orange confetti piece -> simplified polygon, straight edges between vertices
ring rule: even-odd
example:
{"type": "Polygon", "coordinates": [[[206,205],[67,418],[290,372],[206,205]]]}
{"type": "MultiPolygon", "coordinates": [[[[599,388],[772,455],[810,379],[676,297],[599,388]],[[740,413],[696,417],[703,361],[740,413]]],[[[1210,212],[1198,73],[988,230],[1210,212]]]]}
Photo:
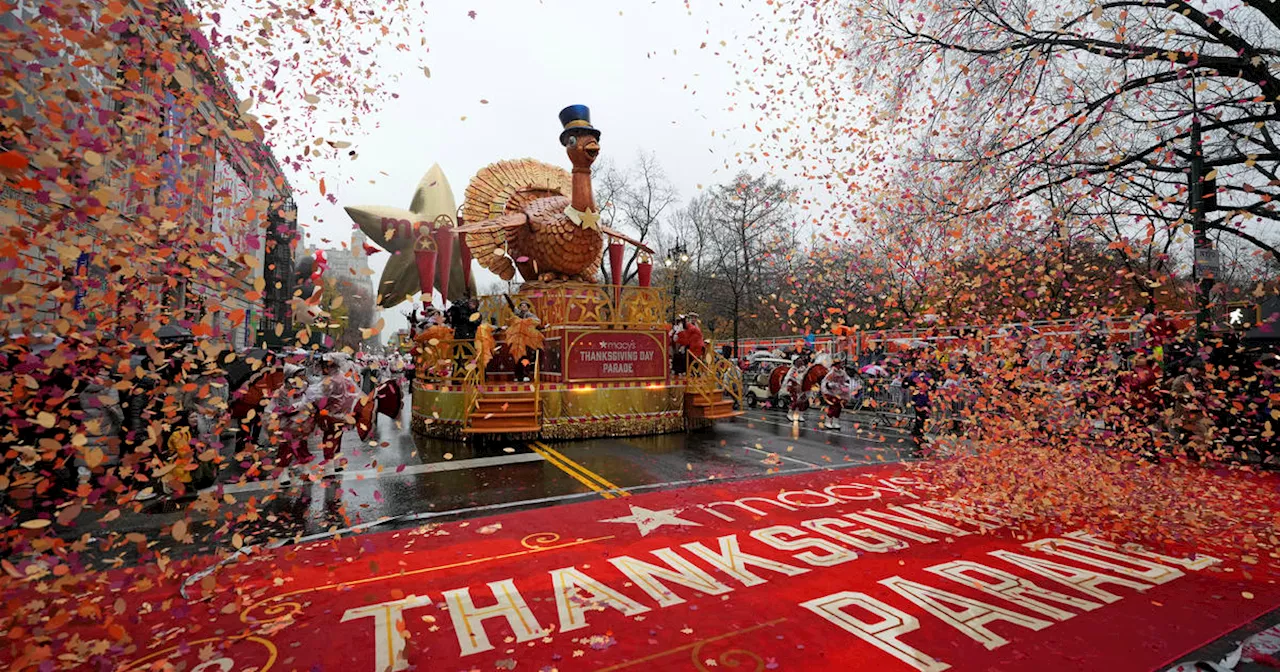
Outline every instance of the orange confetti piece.
{"type": "Polygon", "coordinates": [[[13,151],[0,152],[0,170],[7,172],[16,172],[25,169],[28,165],[28,159],[20,153],[13,151]]]}

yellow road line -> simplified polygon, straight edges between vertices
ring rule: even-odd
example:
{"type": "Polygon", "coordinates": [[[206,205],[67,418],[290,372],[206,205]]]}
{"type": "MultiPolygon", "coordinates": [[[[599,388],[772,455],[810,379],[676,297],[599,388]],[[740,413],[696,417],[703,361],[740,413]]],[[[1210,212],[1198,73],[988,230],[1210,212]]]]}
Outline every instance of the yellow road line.
{"type": "Polygon", "coordinates": [[[534,442],[530,447],[536,452],[568,474],[609,499],[619,496],[630,497],[630,493],[625,491],[599,474],[575,462],[566,456],[542,442],[534,442]]]}
{"type": "Polygon", "coordinates": [[[541,448],[553,454],[560,460],[575,468],[585,475],[612,490],[614,490],[621,496],[630,496],[630,494],[615,484],[606,479],[601,475],[575,462],[563,454],[543,442],[538,442],[541,448]]]}
{"type": "Polygon", "coordinates": [[[568,475],[602,496],[607,499],[615,498],[614,494],[607,491],[605,488],[574,471],[567,465],[555,459],[555,457],[542,449],[535,444],[530,444],[530,448],[536,453],[541,456],[548,462],[568,475]]]}

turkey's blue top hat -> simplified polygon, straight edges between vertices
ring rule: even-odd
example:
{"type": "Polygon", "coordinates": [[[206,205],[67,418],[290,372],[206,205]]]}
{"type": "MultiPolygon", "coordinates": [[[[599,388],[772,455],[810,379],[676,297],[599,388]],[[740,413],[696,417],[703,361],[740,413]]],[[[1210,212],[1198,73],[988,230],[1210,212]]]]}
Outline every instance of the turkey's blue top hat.
{"type": "Polygon", "coordinates": [[[591,126],[589,108],[584,105],[571,105],[560,111],[559,118],[564,128],[560,136],[561,145],[565,145],[570,136],[584,133],[592,135],[597,141],[601,135],[600,131],[591,126]]]}

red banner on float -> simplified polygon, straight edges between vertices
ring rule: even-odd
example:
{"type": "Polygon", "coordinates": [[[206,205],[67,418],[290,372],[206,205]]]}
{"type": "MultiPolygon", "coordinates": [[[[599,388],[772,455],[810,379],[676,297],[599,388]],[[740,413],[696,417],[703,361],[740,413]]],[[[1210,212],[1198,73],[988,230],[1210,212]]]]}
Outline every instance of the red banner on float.
{"type": "Polygon", "coordinates": [[[589,331],[568,334],[568,346],[563,369],[568,381],[652,380],[665,378],[667,363],[664,333],[657,332],[615,331],[589,331]]]}
{"type": "MultiPolygon", "coordinates": [[[[1280,590],[1266,565],[1242,564],[1230,553],[1121,546],[1063,529],[1016,530],[1016,517],[1002,509],[971,509],[943,497],[899,466],[829,470],[691,487],[316,542],[254,553],[191,586],[190,601],[177,595],[177,572],[140,568],[112,572],[88,590],[9,596],[13,604],[36,599],[50,613],[72,607],[78,615],[61,626],[48,657],[80,645],[109,669],[136,672],[167,666],[191,670],[550,670],[918,670],[1159,670],[1189,652],[1280,606],[1280,590]]],[[[1259,489],[1275,488],[1275,478],[1259,478],[1259,489]]],[[[0,645],[20,650],[23,639],[0,645]]]]}

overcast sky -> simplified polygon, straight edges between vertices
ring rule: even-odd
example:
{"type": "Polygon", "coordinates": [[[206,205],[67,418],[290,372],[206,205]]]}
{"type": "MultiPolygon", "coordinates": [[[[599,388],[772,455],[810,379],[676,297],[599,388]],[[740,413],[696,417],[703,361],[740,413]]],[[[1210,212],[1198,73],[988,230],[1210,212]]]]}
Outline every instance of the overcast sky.
{"type": "MultiPolygon", "coordinates": [[[[750,116],[734,109],[732,62],[743,47],[738,37],[752,33],[755,10],[749,3],[692,2],[692,8],[677,0],[648,3],[592,0],[479,0],[469,3],[443,2],[422,21],[429,53],[408,57],[387,45],[377,61],[388,77],[399,72],[398,98],[379,112],[368,136],[353,138],[358,159],[308,166],[325,176],[328,191],[337,195],[338,205],[325,203],[311,174],[291,174],[301,222],[307,225],[309,245],[334,246],[350,237],[351,225],[341,205],[384,205],[407,208],[417,182],[435,161],[443,167],[460,205],[468,179],[480,168],[497,160],[531,157],[568,168],[569,163],[557,140],[561,128],[556,114],[566,105],[580,103],[590,106],[593,125],[602,131],[602,154],[625,166],[643,149],[655,152],[684,201],[698,189],[736,173],[734,154],[739,148],[725,130],[739,128],[750,116]],[[417,67],[420,58],[430,66],[430,78],[417,67]]],[[[405,304],[384,313],[387,323],[384,335],[404,326],[405,304]]],[[[388,255],[380,253],[370,259],[378,274],[388,255]]]]}

